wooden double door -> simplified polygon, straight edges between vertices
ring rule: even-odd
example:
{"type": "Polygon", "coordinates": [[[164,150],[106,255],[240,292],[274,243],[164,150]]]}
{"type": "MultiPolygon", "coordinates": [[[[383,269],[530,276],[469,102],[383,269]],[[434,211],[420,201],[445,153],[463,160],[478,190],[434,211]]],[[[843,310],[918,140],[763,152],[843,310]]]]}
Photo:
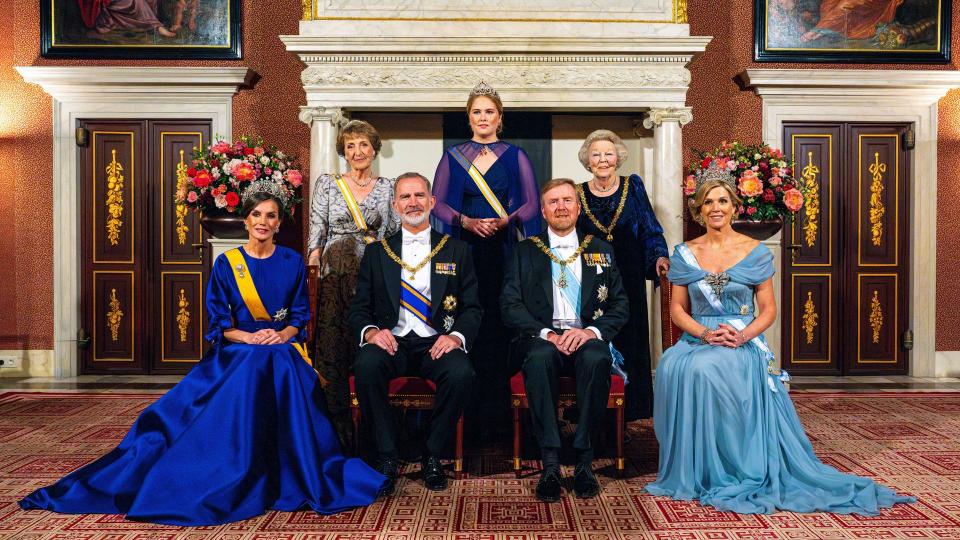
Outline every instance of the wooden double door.
{"type": "Polygon", "coordinates": [[[904,141],[909,125],[844,123],[800,123],[784,125],[784,151],[795,160],[795,174],[812,192],[798,218],[784,230],[783,293],[783,366],[795,374],[852,375],[906,374],[908,368],[909,292],[909,235],[910,153],[904,141]]]}
{"type": "Polygon", "coordinates": [[[194,147],[210,141],[210,121],[136,120],[81,120],[78,127],[86,131],[87,145],[78,148],[79,158],[81,279],[81,327],[78,342],[82,373],[91,374],[186,373],[204,354],[204,294],[209,265],[203,258],[204,235],[194,212],[175,202],[174,195],[185,180],[194,147]]]}

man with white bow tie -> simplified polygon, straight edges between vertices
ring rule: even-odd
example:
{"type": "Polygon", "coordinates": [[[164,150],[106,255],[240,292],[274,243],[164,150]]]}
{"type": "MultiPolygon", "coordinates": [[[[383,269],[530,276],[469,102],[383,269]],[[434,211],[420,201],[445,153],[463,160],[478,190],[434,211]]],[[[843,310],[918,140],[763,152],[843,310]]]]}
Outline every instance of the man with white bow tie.
{"type": "Polygon", "coordinates": [[[353,366],[357,396],[363,418],[372,424],[378,451],[377,469],[389,479],[380,494],[389,495],[394,490],[399,461],[398,430],[388,400],[389,380],[402,376],[422,376],[436,384],[436,397],[421,465],[424,484],[430,490],[438,491],[448,487],[439,459],[451,442],[457,422],[471,393],[475,373],[466,353],[477,333],[481,317],[476,277],[469,249],[465,243],[433,231],[429,223],[429,215],[435,203],[428,179],[417,173],[405,173],[396,179],[393,208],[401,216],[402,228],[400,232],[367,247],[361,262],[356,292],[347,319],[359,342],[360,348],[353,366]]]}
{"type": "Polygon", "coordinates": [[[541,188],[541,211],[548,224],[547,231],[518,243],[505,278],[501,301],[502,319],[506,325],[518,331],[519,349],[524,353],[522,368],[534,433],[541,448],[543,468],[535,493],[540,500],[551,502],[558,500],[561,493],[561,478],[559,466],[560,434],[557,420],[558,376],[571,373],[576,379],[579,417],[572,445],[578,454],[574,477],[574,491],[578,497],[594,497],[601,489],[592,471],[593,452],[590,439],[602,420],[609,394],[612,357],[608,345],[628,319],[628,300],[609,244],[599,239],[578,234],[576,227],[580,206],[574,181],[562,178],[550,180],[541,188]]]}

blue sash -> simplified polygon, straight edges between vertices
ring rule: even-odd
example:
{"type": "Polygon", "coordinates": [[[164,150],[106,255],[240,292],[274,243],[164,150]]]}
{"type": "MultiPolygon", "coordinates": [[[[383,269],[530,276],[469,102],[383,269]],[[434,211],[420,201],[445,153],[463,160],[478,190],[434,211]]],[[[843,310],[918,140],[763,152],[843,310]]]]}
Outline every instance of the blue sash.
{"type": "Polygon", "coordinates": [[[431,318],[431,301],[421,293],[411,284],[406,281],[401,279],[401,290],[400,299],[401,307],[407,310],[423,322],[429,326],[431,318]]]}

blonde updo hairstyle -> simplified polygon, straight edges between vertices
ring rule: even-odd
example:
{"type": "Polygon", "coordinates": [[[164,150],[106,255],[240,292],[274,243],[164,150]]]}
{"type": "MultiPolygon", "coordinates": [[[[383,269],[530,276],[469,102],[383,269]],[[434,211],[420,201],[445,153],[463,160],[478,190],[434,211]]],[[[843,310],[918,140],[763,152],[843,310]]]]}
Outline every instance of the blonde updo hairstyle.
{"type": "Polygon", "coordinates": [[[500,121],[498,125],[497,132],[498,134],[502,132],[504,124],[503,107],[502,102],[498,94],[494,93],[489,94],[485,93],[478,94],[470,93],[466,106],[466,110],[469,122],[470,111],[475,100],[481,97],[485,97],[491,100],[494,104],[500,116],[500,121]]]}
{"type": "Polygon", "coordinates": [[[627,148],[620,137],[615,133],[609,130],[604,129],[600,129],[594,131],[588,135],[581,146],[578,155],[579,160],[586,170],[591,172],[589,158],[590,146],[597,141],[608,141],[615,145],[617,152],[617,170],[626,161],[629,155],[627,148]]]}
{"type": "Polygon", "coordinates": [[[382,141],[380,136],[376,129],[368,122],[361,120],[351,120],[341,129],[336,142],[336,149],[339,156],[345,157],[345,143],[347,138],[351,138],[366,137],[378,156],[382,146],[382,141]]]}
{"type": "MultiPolygon", "coordinates": [[[[724,188],[730,197],[735,210],[739,208],[742,204],[742,200],[736,192],[735,188],[725,181],[717,179],[712,179],[706,181],[700,185],[694,195],[688,199],[688,206],[692,219],[700,225],[704,225],[704,221],[701,215],[701,210],[707,195],[713,188],[720,187],[724,188]]],[[[736,218],[736,214],[732,217],[736,218]]]]}

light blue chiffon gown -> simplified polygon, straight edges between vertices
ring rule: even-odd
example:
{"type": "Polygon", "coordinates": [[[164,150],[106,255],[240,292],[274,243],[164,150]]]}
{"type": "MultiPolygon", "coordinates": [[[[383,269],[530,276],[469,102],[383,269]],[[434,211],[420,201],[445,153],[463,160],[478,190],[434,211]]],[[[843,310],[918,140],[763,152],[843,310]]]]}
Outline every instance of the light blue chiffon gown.
{"type": "MultiPolygon", "coordinates": [[[[767,363],[774,357],[761,336],[736,349],[702,344],[686,332],[678,343],[665,352],[656,372],[655,385],[654,426],[660,449],[658,478],[645,488],[650,494],[684,500],[697,500],[718,510],[749,514],[778,511],[853,513],[877,516],[879,509],[916,500],[902,495],[867,478],[842,473],[818,460],[805,433],[785,387],[767,363]]],[[[668,277],[673,284],[688,286],[692,318],[711,329],[723,322],[742,329],[754,319],[754,288],[774,275],[773,254],[761,243],[742,260],[718,276],[701,270],[691,250],[683,243],[674,252],[668,277]]]]}

